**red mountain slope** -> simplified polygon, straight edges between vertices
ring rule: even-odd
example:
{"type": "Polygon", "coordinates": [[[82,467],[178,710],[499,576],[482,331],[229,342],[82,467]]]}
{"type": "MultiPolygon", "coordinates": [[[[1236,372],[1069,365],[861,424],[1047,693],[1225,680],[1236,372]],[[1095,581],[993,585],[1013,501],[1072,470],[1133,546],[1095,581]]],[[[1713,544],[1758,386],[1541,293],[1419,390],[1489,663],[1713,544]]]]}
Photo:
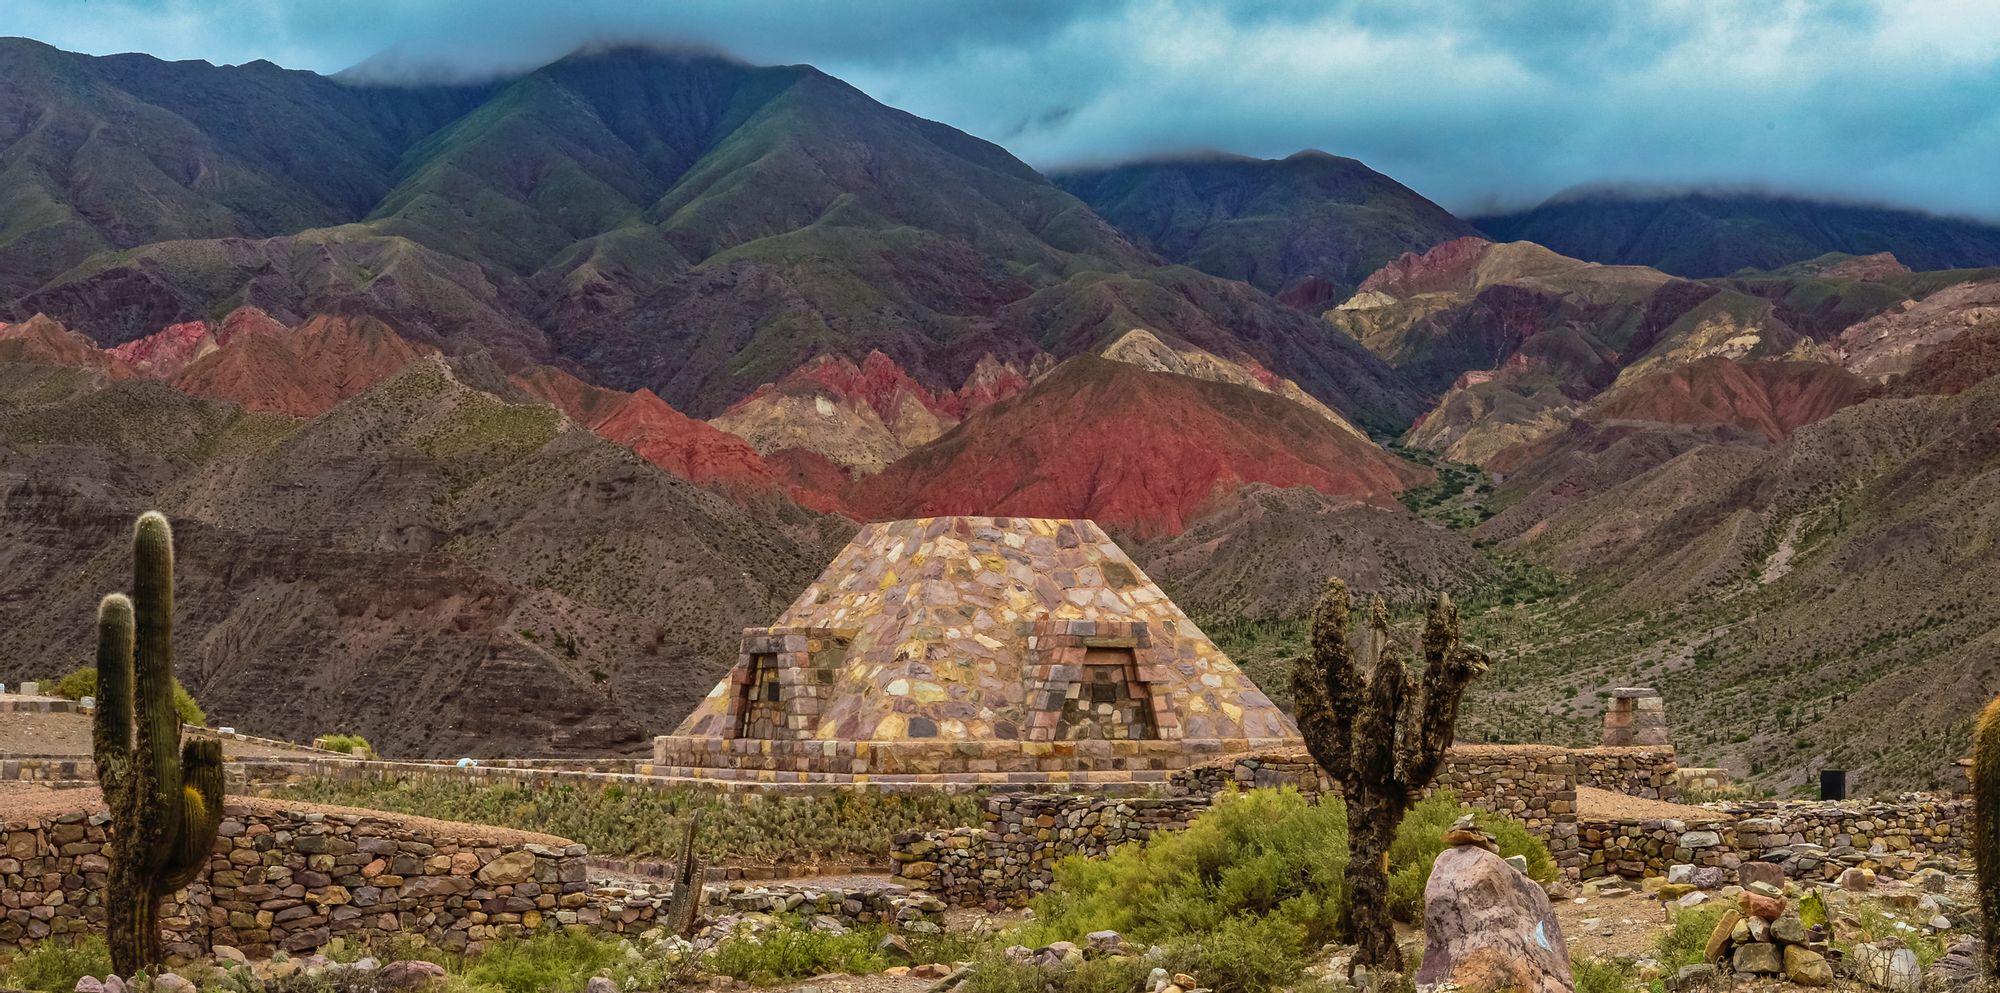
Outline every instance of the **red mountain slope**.
{"type": "Polygon", "coordinates": [[[319,316],[289,332],[234,335],[227,346],[202,356],[171,377],[173,386],[193,395],[229,401],[248,409],[311,418],[387,379],[432,349],[408,342],[387,325],[373,318],[319,316]]]}
{"type": "Polygon", "coordinates": [[[1813,423],[1856,401],[1863,387],[1861,380],[1840,367],[1816,362],[1745,362],[1713,357],[1646,376],[1599,398],[1582,415],[1591,421],[1636,420],[1695,426],[1732,425],[1776,441],[1784,439],[1799,427],[1813,423]]]}
{"type": "Polygon", "coordinates": [[[14,324],[0,324],[0,362],[70,366],[100,370],[117,379],[134,375],[130,365],[115,355],[98,349],[92,340],[44,315],[38,314],[27,321],[14,324]]]}
{"type": "Polygon", "coordinates": [[[1212,500],[1247,483],[1310,487],[1327,494],[1387,505],[1399,490],[1428,480],[1430,473],[1394,457],[1294,402],[1240,386],[1145,370],[1087,354],[1070,359],[1020,396],[971,415],[956,429],[858,485],[849,504],[865,519],[884,519],[939,514],[982,514],[1083,517],[1141,536],[1177,533],[1212,500]]]}
{"type": "Polygon", "coordinates": [[[561,410],[603,438],[627,446],[651,463],[692,482],[717,484],[742,494],[778,491],[788,492],[799,505],[826,512],[838,512],[845,477],[836,466],[829,477],[816,466],[800,466],[790,459],[783,465],[768,463],[749,444],[734,435],[680,413],[648,389],[631,394],[592,385],[556,368],[535,367],[509,378],[526,393],[561,410]]]}

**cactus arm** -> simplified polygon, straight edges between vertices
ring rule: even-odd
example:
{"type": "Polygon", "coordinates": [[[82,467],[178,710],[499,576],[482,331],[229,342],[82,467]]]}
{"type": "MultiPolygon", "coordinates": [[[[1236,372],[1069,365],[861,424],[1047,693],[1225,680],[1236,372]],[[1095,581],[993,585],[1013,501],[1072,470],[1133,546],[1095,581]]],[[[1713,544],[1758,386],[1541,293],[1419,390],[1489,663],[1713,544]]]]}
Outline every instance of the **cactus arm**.
{"type": "Polygon", "coordinates": [[[134,533],[134,598],[136,610],[134,665],[135,699],[134,806],[138,814],[135,837],[149,864],[160,865],[172,857],[183,795],[178,761],[180,724],[173,702],[173,659],[171,647],[173,600],[173,555],[171,530],[164,515],[150,511],[139,518],[134,533]]]}
{"type": "Polygon", "coordinates": [[[1976,865],[1983,933],[1985,939],[1983,957],[1987,976],[2000,975],[2000,698],[1996,698],[1983,709],[1975,725],[1973,759],[1974,827],[1971,846],[1976,865]]]}
{"type": "Polygon", "coordinates": [[[201,738],[184,742],[181,758],[183,789],[181,809],[172,856],[164,868],[164,892],[176,891],[193,881],[209,861],[222,815],[224,788],[221,742],[215,739],[201,738]]]}
{"type": "Polygon", "coordinates": [[[1330,579],[1313,611],[1309,654],[1295,659],[1292,675],[1297,724],[1313,758],[1334,782],[1345,784],[1351,774],[1346,735],[1352,716],[1355,696],[1354,669],[1347,643],[1350,602],[1345,584],[1338,579],[1330,579]]]}
{"type": "Polygon", "coordinates": [[[93,761],[107,806],[115,812],[124,808],[132,734],[132,700],[134,621],[132,602],[122,594],[110,594],[100,604],[98,615],[97,680],[96,705],[93,720],[93,761]]]}

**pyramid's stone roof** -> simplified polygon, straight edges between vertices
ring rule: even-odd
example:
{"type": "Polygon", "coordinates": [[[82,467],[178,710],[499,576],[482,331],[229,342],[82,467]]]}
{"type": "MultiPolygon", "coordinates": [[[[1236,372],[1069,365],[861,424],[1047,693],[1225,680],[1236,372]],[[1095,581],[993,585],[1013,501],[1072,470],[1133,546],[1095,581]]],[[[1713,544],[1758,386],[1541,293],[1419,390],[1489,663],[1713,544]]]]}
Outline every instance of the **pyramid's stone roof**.
{"type": "Polygon", "coordinates": [[[1145,743],[1151,753],[1176,740],[1214,752],[1252,741],[1296,740],[1294,725],[1099,527],[1090,521],[1017,518],[944,517],[868,524],[770,628],[748,630],[736,669],[688,716],[673,739],[743,738],[741,715],[731,710],[760,658],[783,657],[818,672],[800,679],[812,698],[777,736],[791,742],[871,742],[1004,743],[1046,740],[1064,686],[1075,681],[1083,651],[1104,647],[1128,649],[1157,712],[1159,740],[1145,743]]]}

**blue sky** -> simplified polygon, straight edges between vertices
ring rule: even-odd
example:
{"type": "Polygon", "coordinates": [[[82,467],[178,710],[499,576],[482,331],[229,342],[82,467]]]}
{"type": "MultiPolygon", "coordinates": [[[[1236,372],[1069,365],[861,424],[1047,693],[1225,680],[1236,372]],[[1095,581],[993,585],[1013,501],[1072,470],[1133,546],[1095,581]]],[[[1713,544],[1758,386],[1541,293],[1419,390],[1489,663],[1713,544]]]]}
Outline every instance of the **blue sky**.
{"type": "Polygon", "coordinates": [[[2000,218],[2000,19],[1991,0],[1831,0],[1765,3],[1736,0],[1509,0],[1298,3],[1279,0],[1131,0],[971,2],[948,0],[673,0],[8,0],[0,6],[0,30],[95,54],[132,51],[230,64],[258,59],[330,73],[363,63],[377,73],[490,73],[525,68],[597,40],[699,41],[759,62],[812,63],[891,104],[996,141],[1043,169],[1207,148],[1275,158],[1306,147],[1357,157],[1458,211],[1523,204],[1583,183],[1752,186],[2000,218]]]}

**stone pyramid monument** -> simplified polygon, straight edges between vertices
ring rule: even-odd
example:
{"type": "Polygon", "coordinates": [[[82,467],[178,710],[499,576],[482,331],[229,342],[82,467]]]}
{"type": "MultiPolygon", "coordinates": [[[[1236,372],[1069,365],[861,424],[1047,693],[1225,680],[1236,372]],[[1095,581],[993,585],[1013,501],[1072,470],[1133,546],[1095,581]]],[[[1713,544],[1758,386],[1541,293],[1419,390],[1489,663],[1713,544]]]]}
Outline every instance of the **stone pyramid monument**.
{"type": "Polygon", "coordinates": [[[653,774],[784,783],[987,784],[1159,782],[1177,770],[1227,754],[1296,746],[1295,726],[1095,524],[1084,520],[942,517],[867,525],[771,627],[746,629],[736,666],[672,735],[656,738],[653,774]]]}

